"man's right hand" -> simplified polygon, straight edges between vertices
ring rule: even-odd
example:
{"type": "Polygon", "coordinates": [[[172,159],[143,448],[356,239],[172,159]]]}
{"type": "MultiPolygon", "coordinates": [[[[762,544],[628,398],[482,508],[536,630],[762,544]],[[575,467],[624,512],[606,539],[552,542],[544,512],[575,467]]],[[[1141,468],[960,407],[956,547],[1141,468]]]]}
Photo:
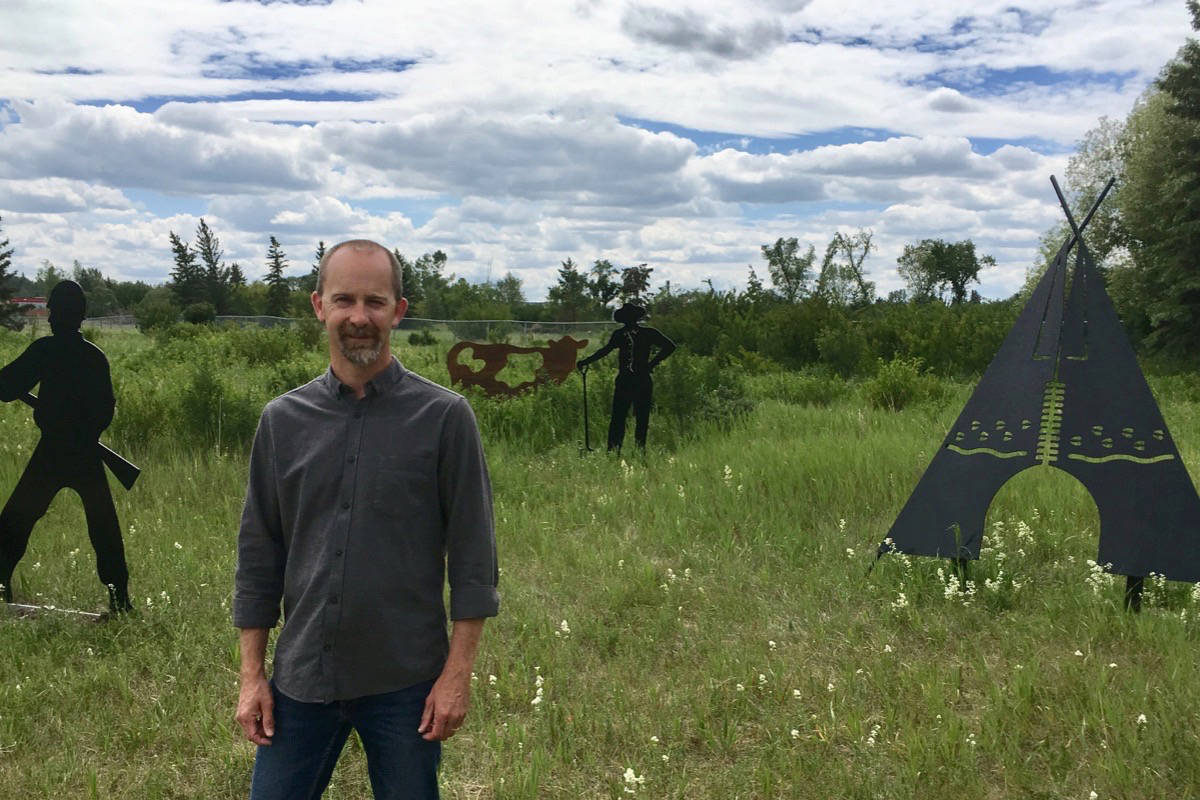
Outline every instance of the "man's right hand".
{"type": "Polygon", "coordinates": [[[236,719],[248,740],[258,745],[270,745],[274,730],[274,704],[270,686],[264,675],[251,678],[242,678],[236,715],[236,719]]]}

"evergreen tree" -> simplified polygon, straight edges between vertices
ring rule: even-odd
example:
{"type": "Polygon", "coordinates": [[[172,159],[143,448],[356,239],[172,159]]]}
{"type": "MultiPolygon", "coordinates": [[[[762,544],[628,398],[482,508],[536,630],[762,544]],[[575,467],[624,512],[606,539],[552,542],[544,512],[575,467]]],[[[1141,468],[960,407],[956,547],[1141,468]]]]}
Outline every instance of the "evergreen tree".
{"type": "Polygon", "coordinates": [[[578,270],[574,261],[570,257],[561,263],[556,284],[548,290],[547,299],[555,309],[556,318],[561,321],[575,321],[580,319],[581,314],[590,304],[587,277],[578,270]]]}
{"type": "Polygon", "coordinates": [[[195,303],[205,302],[208,298],[208,291],[203,268],[197,264],[197,255],[187,243],[182,241],[178,235],[171,231],[170,239],[174,260],[174,268],[171,273],[171,290],[176,303],[179,307],[184,308],[195,303]]]}
{"type": "Polygon", "coordinates": [[[264,313],[269,316],[283,317],[287,315],[289,303],[289,289],[287,279],[282,272],[287,265],[287,259],[276,237],[271,235],[267,258],[267,273],[264,281],[268,287],[264,313]]]}
{"type": "Polygon", "coordinates": [[[229,268],[229,285],[232,287],[244,287],[248,284],[245,275],[238,262],[233,262],[229,268]]]}
{"type": "Polygon", "coordinates": [[[2,225],[0,225],[0,325],[12,329],[20,329],[24,324],[21,314],[26,307],[12,302],[14,294],[14,288],[11,284],[12,275],[11,268],[11,258],[15,251],[3,233],[2,225]]]}
{"type": "Polygon", "coordinates": [[[205,282],[208,299],[218,315],[228,313],[229,284],[229,271],[222,262],[223,254],[219,239],[202,217],[197,229],[195,249],[203,265],[205,282]]]}
{"type": "Polygon", "coordinates": [[[326,252],[326,247],[324,241],[320,240],[314,254],[314,260],[311,271],[298,279],[298,288],[308,296],[315,291],[318,278],[320,263],[326,252]]]}

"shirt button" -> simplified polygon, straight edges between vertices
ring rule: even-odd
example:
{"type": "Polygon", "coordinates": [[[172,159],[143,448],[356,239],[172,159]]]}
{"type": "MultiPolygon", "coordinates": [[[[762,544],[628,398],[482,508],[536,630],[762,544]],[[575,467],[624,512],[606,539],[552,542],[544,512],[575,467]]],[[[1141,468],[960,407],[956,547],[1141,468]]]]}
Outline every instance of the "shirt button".
{"type": "Polygon", "coordinates": [[[343,510],[349,510],[351,505],[349,502],[344,502],[342,505],[343,510]]]}
{"type": "Polygon", "coordinates": [[[323,647],[323,651],[326,652],[331,652],[332,648],[333,647],[329,644],[325,644],[323,647]]]}
{"type": "Polygon", "coordinates": [[[362,412],[357,410],[354,414],[354,419],[358,419],[362,417],[362,412]]]}
{"type": "Polygon", "coordinates": [[[338,603],[338,596],[336,595],[332,595],[329,600],[330,604],[335,605],[338,603]]]}
{"type": "Polygon", "coordinates": [[[339,557],[343,555],[343,550],[339,548],[335,552],[335,556],[339,557]]]}
{"type": "Polygon", "coordinates": [[[355,456],[350,456],[346,459],[348,463],[353,463],[357,460],[355,456]]]}

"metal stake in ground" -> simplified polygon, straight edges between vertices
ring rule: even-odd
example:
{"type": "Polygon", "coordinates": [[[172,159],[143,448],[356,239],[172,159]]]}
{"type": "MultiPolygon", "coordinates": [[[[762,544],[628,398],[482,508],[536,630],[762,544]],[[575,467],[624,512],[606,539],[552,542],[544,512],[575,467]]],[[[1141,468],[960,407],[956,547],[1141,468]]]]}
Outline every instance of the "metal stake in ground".
{"type": "Polygon", "coordinates": [[[594,450],[590,446],[590,431],[588,411],[588,398],[586,384],[586,378],[588,367],[585,365],[578,368],[581,374],[583,390],[583,413],[584,439],[584,451],[591,452],[594,450]]]}
{"type": "Polygon", "coordinates": [[[103,622],[111,616],[107,613],[99,613],[37,605],[33,605],[13,603],[7,603],[0,606],[12,615],[18,617],[36,617],[44,615],[61,615],[84,622],[103,622]]]}

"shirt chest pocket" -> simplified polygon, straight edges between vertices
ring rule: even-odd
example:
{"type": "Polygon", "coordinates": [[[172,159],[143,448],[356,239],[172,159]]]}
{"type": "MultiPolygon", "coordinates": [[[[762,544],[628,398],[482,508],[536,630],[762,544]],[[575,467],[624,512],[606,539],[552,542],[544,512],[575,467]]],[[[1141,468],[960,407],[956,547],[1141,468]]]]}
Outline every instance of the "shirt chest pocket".
{"type": "Polygon", "coordinates": [[[373,463],[370,504],[374,510],[386,516],[414,518],[438,508],[435,461],[430,453],[413,453],[381,456],[373,463]]]}

